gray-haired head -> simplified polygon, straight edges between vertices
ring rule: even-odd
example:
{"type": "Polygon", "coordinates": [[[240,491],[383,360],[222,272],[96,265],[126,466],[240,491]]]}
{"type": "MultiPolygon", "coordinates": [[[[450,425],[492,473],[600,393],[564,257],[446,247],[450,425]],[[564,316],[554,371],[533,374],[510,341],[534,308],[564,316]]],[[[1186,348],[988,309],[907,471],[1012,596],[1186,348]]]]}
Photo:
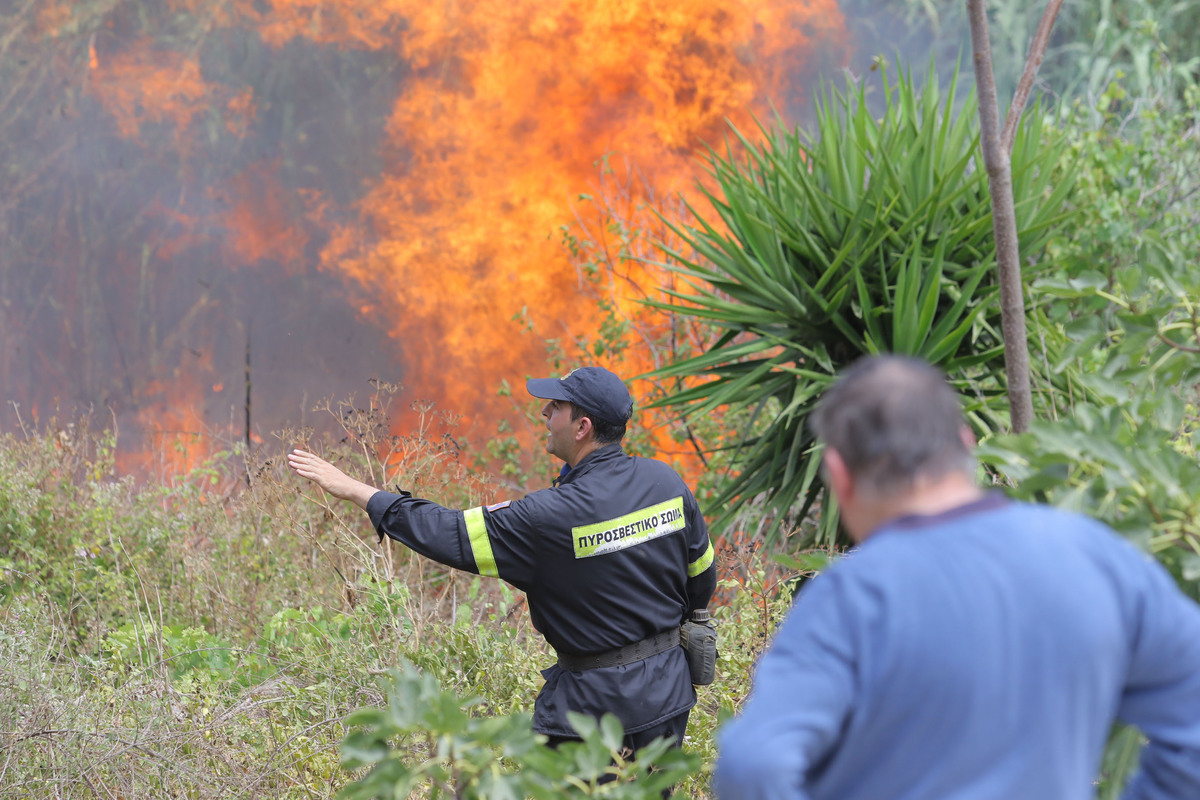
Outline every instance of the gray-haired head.
{"type": "Polygon", "coordinates": [[[911,488],[918,478],[937,479],[957,471],[974,478],[975,461],[962,437],[963,417],[958,397],[940,370],[918,358],[891,355],[863,357],[841,373],[834,385],[824,393],[809,422],[818,439],[838,453],[860,487],[881,494],[891,494],[911,488]]]}

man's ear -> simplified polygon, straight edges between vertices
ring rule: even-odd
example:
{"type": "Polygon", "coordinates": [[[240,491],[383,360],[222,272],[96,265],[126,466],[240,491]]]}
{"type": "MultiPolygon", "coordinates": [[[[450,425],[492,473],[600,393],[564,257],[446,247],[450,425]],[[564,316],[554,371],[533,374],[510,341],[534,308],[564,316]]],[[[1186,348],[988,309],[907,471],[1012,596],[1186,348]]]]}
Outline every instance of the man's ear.
{"type": "Polygon", "coordinates": [[[854,479],[839,452],[830,447],[826,446],[822,458],[824,476],[827,487],[834,495],[840,505],[845,505],[846,500],[852,500],[854,493],[854,479]]]}
{"type": "Polygon", "coordinates": [[[594,430],[593,422],[589,416],[583,415],[576,422],[577,426],[575,436],[575,441],[582,441],[588,437],[588,434],[594,430]]]}
{"type": "Polygon", "coordinates": [[[959,436],[968,453],[973,452],[977,445],[977,440],[973,432],[968,426],[962,425],[959,429],[959,436]]]}

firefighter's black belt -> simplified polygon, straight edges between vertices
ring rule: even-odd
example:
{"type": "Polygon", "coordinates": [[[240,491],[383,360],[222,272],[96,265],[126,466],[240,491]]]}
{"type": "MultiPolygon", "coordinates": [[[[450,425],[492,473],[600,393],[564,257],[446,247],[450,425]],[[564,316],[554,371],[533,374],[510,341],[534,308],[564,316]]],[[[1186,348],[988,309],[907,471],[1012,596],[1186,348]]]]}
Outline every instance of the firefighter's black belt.
{"type": "Polygon", "coordinates": [[[624,665],[640,661],[680,645],[679,628],[675,628],[629,645],[596,654],[582,655],[558,654],[558,664],[566,670],[580,671],[624,665]]]}

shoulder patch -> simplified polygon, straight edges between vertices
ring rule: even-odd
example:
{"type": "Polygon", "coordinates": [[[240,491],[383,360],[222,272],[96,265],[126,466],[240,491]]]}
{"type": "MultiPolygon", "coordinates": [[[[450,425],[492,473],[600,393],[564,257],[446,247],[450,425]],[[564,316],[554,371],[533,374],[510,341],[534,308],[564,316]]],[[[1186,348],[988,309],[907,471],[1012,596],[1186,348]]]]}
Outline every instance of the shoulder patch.
{"type": "Polygon", "coordinates": [[[488,512],[493,512],[507,507],[511,505],[511,501],[509,500],[508,500],[485,506],[485,510],[488,512]]]}

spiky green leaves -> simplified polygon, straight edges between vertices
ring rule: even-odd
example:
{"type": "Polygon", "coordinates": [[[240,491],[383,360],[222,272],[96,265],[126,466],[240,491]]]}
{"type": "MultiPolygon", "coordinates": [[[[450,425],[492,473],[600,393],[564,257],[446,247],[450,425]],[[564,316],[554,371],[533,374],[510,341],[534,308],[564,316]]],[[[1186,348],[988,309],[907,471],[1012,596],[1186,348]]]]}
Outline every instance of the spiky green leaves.
{"type": "MultiPolygon", "coordinates": [[[[691,377],[690,388],[658,402],[691,417],[720,408],[749,410],[731,475],[711,507],[720,525],[730,522],[753,499],[763,503],[771,532],[784,520],[805,515],[819,496],[818,452],[806,422],[816,400],[840,369],[863,354],[887,352],[919,355],[942,367],[964,394],[976,425],[990,428],[1003,419],[1004,376],[987,177],[980,157],[974,95],[957,104],[953,88],[943,96],[934,77],[918,88],[908,73],[893,84],[884,72],[880,112],[873,111],[864,83],[819,97],[813,135],[762,126],[760,142],[734,131],[737,141],[708,156],[707,209],[691,208],[696,224],[674,227],[687,246],[668,252],[667,267],[682,276],[690,289],[670,293],[676,302],[659,306],[711,321],[726,332],[708,351],[658,370],[654,377],[691,377]]],[[[1061,221],[1072,182],[1057,169],[1064,146],[1044,129],[1036,108],[1024,121],[1011,157],[1020,241],[1024,257],[1039,253],[1052,226],[1061,221]]],[[[821,539],[831,541],[837,529],[833,513],[821,515],[821,539]]]]}

